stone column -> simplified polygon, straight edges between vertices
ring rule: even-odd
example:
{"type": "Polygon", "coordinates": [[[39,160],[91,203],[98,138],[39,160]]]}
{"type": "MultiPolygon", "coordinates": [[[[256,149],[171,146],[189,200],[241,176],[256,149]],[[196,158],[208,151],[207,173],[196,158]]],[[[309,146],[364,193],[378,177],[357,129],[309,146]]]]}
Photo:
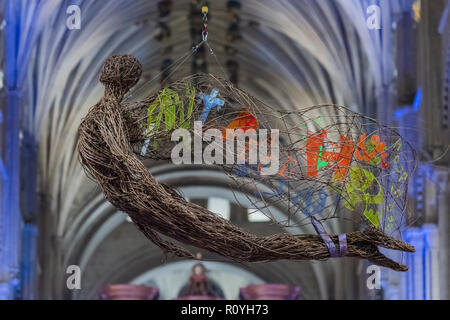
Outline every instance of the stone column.
{"type": "Polygon", "coordinates": [[[4,160],[4,168],[7,178],[3,178],[2,200],[0,215],[0,299],[13,299],[19,296],[20,247],[22,220],[19,206],[20,188],[20,104],[22,93],[18,85],[18,71],[17,50],[20,37],[20,33],[17,27],[20,17],[20,11],[17,7],[17,2],[13,1],[6,1],[5,10],[5,18],[6,22],[5,31],[5,40],[6,48],[5,53],[6,107],[4,120],[4,127],[5,131],[4,140],[5,153],[4,160]]]}
{"type": "Polygon", "coordinates": [[[444,299],[446,300],[450,299],[450,248],[450,219],[449,215],[450,211],[449,201],[450,197],[449,186],[449,172],[448,168],[440,168],[435,170],[435,180],[437,189],[436,200],[438,220],[438,235],[439,246],[441,249],[439,256],[439,264],[440,268],[439,272],[440,294],[440,299],[444,299]]]}
{"type": "Polygon", "coordinates": [[[21,270],[21,281],[22,293],[21,298],[27,300],[34,299],[36,294],[37,239],[38,230],[36,225],[37,209],[37,182],[38,160],[38,146],[34,135],[30,129],[24,123],[23,139],[21,145],[21,162],[20,173],[22,184],[20,198],[20,210],[25,223],[25,226],[22,231],[21,270]]]}
{"type": "Polygon", "coordinates": [[[408,272],[402,274],[402,283],[401,298],[409,300],[423,300],[440,299],[439,289],[441,282],[438,275],[440,268],[438,258],[439,254],[445,251],[445,248],[440,248],[438,241],[438,227],[434,224],[425,224],[420,227],[410,228],[404,233],[405,240],[415,246],[416,253],[406,253],[406,263],[410,269],[408,272]]]}
{"type": "Polygon", "coordinates": [[[7,179],[3,181],[2,207],[0,213],[0,299],[13,299],[15,298],[18,285],[20,260],[20,233],[22,220],[19,208],[19,187],[20,183],[19,168],[20,163],[19,156],[20,149],[19,132],[19,92],[8,84],[6,93],[7,107],[5,120],[5,156],[4,160],[7,179]]]}
{"type": "Polygon", "coordinates": [[[37,238],[38,230],[36,226],[28,223],[24,226],[22,235],[21,274],[20,278],[21,282],[21,298],[24,300],[30,300],[35,299],[36,295],[36,287],[37,277],[36,273],[37,257],[37,238]]]}

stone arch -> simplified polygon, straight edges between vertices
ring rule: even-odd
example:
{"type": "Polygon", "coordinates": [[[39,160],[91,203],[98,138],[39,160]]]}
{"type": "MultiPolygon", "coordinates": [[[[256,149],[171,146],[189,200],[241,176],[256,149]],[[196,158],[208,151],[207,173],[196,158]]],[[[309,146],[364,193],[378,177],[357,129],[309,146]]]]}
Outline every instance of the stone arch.
{"type": "MultiPolygon", "coordinates": [[[[177,258],[170,258],[166,260],[160,249],[152,244],[130,223],[126,219],[126,214],[115,211],[111,212],[112,207],[108,206],[99,206],[103,213],[96,212],[99,217],[95,227],[78,236],[79,241],[83,242],[75,246],[67,260],[71,264],[81,265],[82,273],[82,290],[70,291],[64,288],[64,296],[73,299],[96,299],[98,290],[102,286],[108,284],[132,282],[141,274],[155,268],[162,268],[164,262],[177,263],[181,260],[177,258]]],[[[322,299],[327,298],[329,286],[326,279],[330,279],[330,267],[333,261],[320,263],[308,261],[301,262],[283,261],[243,265],[229,262],[223,257],[196,249],[187,247],[192,251],[201,251],[205,261],[225,263],[232,268],[243,268],[266,282],[293,284],[301,286],[306,298],[315,299],[322,299]],[[305,273],[311,276],[304,277],[305,273]]],[[[220,171],[200,166],[176,166],[167,164],[152,167],[151,171],[159,181],[175,186],[189,198],[198,193],[205,197],[213,196],[225,198],[232,202],[236,202],[236,196],[230,189],[230,178],[220,171]]],[[[290,228],[289,232],[304,234],[306,230],[290,228]]],[[[279,209],[275,209],[276,214],[282,217],[284,213],[279,209]]],[[[244,203],[246,198],[237,198],[244,203]]],[[[244,227],[252,227],[250,223],[244,227]]],[[[271,231],[277,232],[276,228],[271,231]]]]}

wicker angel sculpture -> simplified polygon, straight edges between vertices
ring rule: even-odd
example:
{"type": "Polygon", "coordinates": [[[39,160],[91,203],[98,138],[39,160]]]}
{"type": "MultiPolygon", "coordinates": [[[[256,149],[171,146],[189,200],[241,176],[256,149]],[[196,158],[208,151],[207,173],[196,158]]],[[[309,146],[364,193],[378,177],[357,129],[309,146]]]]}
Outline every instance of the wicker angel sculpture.
{"type": "Polygon", "coordinates": [[[414,247],[393,236],[403,223],[409,167],[414,154],[408,144],[393,130],[341,106],[327,105],[296,109],[290,112],[276,111],[225,81],[212,75],[197,75],[186,78],[167,87],[139,102],[123,102],[124,95],[139,81],[142,69],[137,59],[129,55],[116,55],[107,59],[101,71],[100,80],[105,87],[104,96],[91,109],[80,125],[78,145],[80,160],[88,175],[99,184],[107,200],[119,210],[127,213],[137,227],[150,240],[166,252],[185,258],[196,258],[189,252],[169,239],[210,251],[239,262],[254,262],[286,259],[295,260],[318,260],[344,256],[366,259],[373,263],[399,271],[408,271],[407,267],[384,256],[377,247],[414,253],[414,247]],[[265,213],[278,224],[286,226],[311,224],[318,233],[295,235],[284,233],[267,236],[256,236],[198,205],[189,202],[172,187],[158,183],[141,160],[146,159],[171,160],[175,163],[201,163],[220,167],[234,182],[236,188],[247,195],[254,207],[265,213]],[[345,220],[364,230],[337,235],[328,235],[323,224],[333,219],[345,220]],[[285,222],[274,219],[270,212],[273,207],[282,208],[288,218],[285,222]]]}

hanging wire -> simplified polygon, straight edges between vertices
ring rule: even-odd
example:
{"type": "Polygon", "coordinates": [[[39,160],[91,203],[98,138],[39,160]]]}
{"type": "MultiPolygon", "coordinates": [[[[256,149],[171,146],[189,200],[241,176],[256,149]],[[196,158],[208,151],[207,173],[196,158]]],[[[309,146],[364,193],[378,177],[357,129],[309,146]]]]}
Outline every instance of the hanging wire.
{"type": "Polygon", "coordinates": [[[229,80],[228,74],[227,74],[223,65],[221,64],[214,51],[208,40],[208,20],[207,15],[209,11],[208,7],[203,5],[202,10],[203,17],[202,20],[202,38],[204,43],[205,41],[210,51],[210,54],[214,57],[215,61],[219,66],[221,70],[221,71],[226,79],[229,80]]]}
{"type": "Polygon", "coordinates": [[[229,80],[229,77],[225,70],[224,66],[222,64],[217,57],[209,43],[210,42],[206,42],[206,44],[210,50],[211,55],[213,56],[216,62],[219,66],[221,70],[221,71],[226,79],[229,80]]]}
{"type": "Polygon", "coordinates": [[[146,84],[145,88],[143,87],[133,92],[126,95],[125,100],[129,99],[133,97],[138,96],[141,90],[144,90],[157,79],[168,70],[176,66],[165,78],[160,81],[163,82],[176,72],[180,67],[200,49],[202,45],[206,43],[209,49],[210,53],[219,67],[225,79],[229,80],[229,77],[223,65],[219,60],[208,40],[208,17],[207,17],[209,10],[208,6],[203,6],[202,9],[203,18],[202,19],[202,41],[195,46],[190,50],[184,54],[175,61],[163,69],[146,84]]]}
{"type": "Polygon", "coordinates": [[[192,57],[205,42],[206,41],[202,41],[199,43],[190,50],[189,50],[172,63],[163,69],[150,80],[151,81],[146,82],[146,85],[141,87],[138,89],[133,91],[133,92],[126,95],[125,100],[138,96],[140,92],[145,90],[166,71],[175,66],[177,66],[161,81],[163,82],[177,71],[181,65],[183,65],[188,59],[192,57]]]}
{"type": "Polygon", "coordinates": [[[202,9],[203,16],[202,21],[202,39],[203,41],[207,41],[208,35],[208,21],[207,17],[208,11],[209,11],[207,6],[203,6],[202,9]]]}

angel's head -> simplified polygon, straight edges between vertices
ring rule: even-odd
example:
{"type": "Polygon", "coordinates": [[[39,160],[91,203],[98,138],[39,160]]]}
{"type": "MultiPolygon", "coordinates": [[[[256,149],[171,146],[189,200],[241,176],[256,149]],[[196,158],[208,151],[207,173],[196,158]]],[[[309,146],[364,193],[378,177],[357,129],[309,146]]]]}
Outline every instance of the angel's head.
{"type": "Polygon", "coordinates": [[[129,91],[138,81],[142,73],[142,67],[139,61],[132,55],[120,54],[109,57],[105,62],[102,68],[100,76],[100,82],[104,85],[108,92],[112,92],[118,95],[122,95],[129,91]]]}

